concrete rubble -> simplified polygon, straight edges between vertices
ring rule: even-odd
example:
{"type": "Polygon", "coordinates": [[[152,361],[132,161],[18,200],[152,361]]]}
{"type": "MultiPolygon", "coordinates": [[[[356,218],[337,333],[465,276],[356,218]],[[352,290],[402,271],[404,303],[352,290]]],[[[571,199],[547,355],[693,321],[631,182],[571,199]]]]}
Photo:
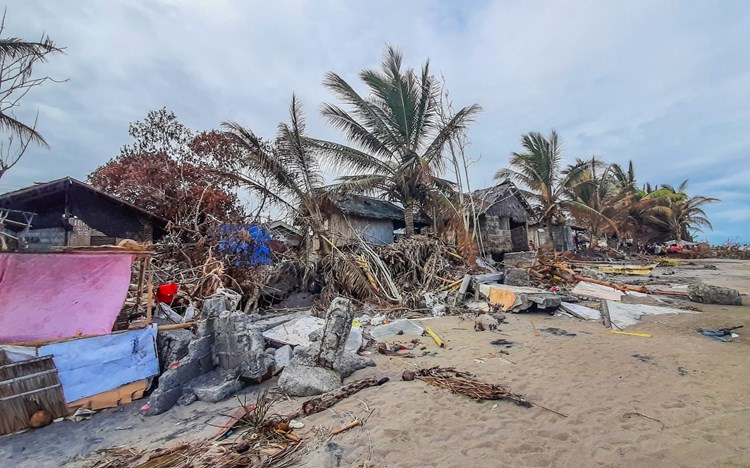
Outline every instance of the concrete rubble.
{"type": "Polygon", "coordinates": [[[622,329],[639,323],[644,316],[662,315],[669,314],[697,314],[697,312],[668,307],[640,304],[629,304],[607,300],[606,305],[610,320],[614,329],[622,329]]]}
{"type": "Polygon", "coordinates": [[[198,332],[190,339],[183,357],[185,333],[171,333],[168,338],[163,338],[162,343],[168,351],[158,353],[165,355],[165,369],[158,381],[158,386],[150,396],[146,415],[160,414],[174,406],[179,400],[184,403],[194,401],[192,396],[209,401],[218,401],[253,383],[258,383],[271,376],[274,365],[273,358],[265,353],[265,342],[260,331],[252,327],[252,317],[237,310],[217,311],[221,307],[236,307],[237,303],[225,295],[205,300],[202,316],[207,317],[198,323],[198,332]],[[176,337],[184,340],[176,346],[176,337]],[[210,377],[201,377],[214,372],[210,377]]]}
{"type": "Polygon", "coordinates": [[[296,348],[292,359],[283,371],[278,382],[279,387],[288,394],[294,396],[311,396],[334,390],[342,385],[342,379],[357,370],[375,364],[371,359],[344,351],[352,328],[353,314],[350,300],[343,298],[336,298],[331,303],[326,316],[325,326],[321,335],[321,339],[306,347],[301,346],[296,348]]]}
{"type": "Polygon", "coordinates": [[[601,312],[595,309],[578,304],[570,303],[566,302],[562,302],[560,307],[563,311],[572,316],[584,320],[588,320],[599,321],[602,319],[601,312]]]}
{"type": "Polygon", "coordinates": [[[278,370],[284,369],[290,362],[293,357],[293,349],[290,345],[286,345],[282,347],[275,350],[274,356],[275,364],[275,368],[278,370]]]}
{"type": "MultiPolygon", "coordinates": [[[[304,347],[310,346],[313,342],[318,341],[322,338],[324,327],[326,323],[324,319],[307,315],[302,315],[278,324],[270,328],[265,328],[266,322],[263,323],[263,337],[268,341],[280,345],[289,345],[293,347],[301,346],[304,347]]],[[[352,327],[347,340],[346,350],[353,352],[357,352],[362,345],[362,337],[361,330],[352,327]]],[[[252,325],[256,328],[257,322],[252,325]]]]}
{"type": "Polygon", "coordinates": [[[511,286],[517,286],[530,287],[530,273],[528,269],[522,268],[510,268],[506,267],[504,275],[504,284],[511,286]]]}
{"type": "Polygon", "coordinates": [[[560,296],[553,292],[535,288],[515,286],[511,286],[503,284],[479,284],[479,292],[486,297],[491,305],[500,307],[505,312],[515,313],[524,311],[533,307],[544,310],[553,311],[559,306],[562,300],[560,296]]]}
{"type": "Polygon", "coordinates": [[[688,286],[688,296],[691,301],[709,304],[732,305],[742,305],[742,299],[738,291],[734,289],[704,284],[696,284],[688,286]]]}

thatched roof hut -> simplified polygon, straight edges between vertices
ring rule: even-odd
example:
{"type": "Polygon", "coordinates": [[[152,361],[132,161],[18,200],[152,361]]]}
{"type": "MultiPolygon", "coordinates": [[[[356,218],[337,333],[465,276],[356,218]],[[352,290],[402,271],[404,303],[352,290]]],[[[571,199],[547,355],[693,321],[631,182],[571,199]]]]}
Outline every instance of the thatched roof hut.
{"type": "Polygon", "coordinates": [[[475,204],[478,215],[490,214],[496,216],[506,216],[516,223],[524,223],[530,220],[533,214],[533,210],[526,199],[512,182],[506,181],[492,187],[473,191],[470,195],[475,204]]]}
{"type": "Polygon", "coordinates": [[[521,192],[509,180],[494,186],[474,191],[469,195],[474,202],[477,212],[483,247],[489,254],[500,255],[507,252],[528,250],[527,223],[533,215],[533,210],[521,192]]]}

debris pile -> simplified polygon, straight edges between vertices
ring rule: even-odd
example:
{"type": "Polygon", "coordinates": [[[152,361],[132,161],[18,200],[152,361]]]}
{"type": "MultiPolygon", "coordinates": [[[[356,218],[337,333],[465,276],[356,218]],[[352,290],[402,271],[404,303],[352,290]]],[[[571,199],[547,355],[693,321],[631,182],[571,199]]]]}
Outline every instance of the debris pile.
{"type": "Polygon", "coordinates": [[[93,464],[93,468],[123,468],[135,466],[144,468],[167,467],[165,466],[185,468],[196,466],[207,466],[229,468],[235,468],[251,466],[284,466],[297,460],[304,443],[301,437],[295,434],[293,425],[284,417],[271,413],[273,402],[264,391],[253,406],[243,403],[227,425],[221,430],[216,440],[203,440],[180,444],[169,448],[148,450],[136,450],[131,448],[113,447],[99,452],[100,460],[93,464]],[[223,440],[231,429],[233,440],[223,440]]]}
{"type": "Polygon", "coordinates": [[[322,295],[324,299],[341,295],[361,301],[372,301],[404,307],[404,309],[417,309],[425,307],[425,295],[431,293],[436,295],[457,292],[462,284],[464,273],[469,270],[462,257],[450,246],[436,239],[423,236],[413,236],[393,244],[379,245],[370,245],[362,241],[346,250],[336,248],[323,261],[325,284],[322,295]]]}
{"type": "Polygon", "coordinates": [[[352,329],[353,313],[350,300],[339,297],[332,301],[327,313],[324,329],[319,340],[306,347],[301,346],[296,348],[292,359],[282,372],[278,382],[281,389],[290,395],[297,396],[307,396],[316,395],[333,390],[341,386],[343,378],[362,368],[376,364],[370,359],[345,350],[352,329]]]}

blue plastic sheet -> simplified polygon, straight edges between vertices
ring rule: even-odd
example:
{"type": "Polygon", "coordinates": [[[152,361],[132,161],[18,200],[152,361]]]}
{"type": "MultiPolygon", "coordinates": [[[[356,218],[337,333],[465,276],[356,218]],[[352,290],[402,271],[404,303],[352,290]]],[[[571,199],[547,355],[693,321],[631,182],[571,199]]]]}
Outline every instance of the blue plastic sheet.
{"type": "Polygon", "coordinates": [[[117,388],[123,385],[156,375],[160,372],[156,348],[157,325],[153,324],[145,329],[135,330],[94,337],[77,339],[41,346],[38,351],[39,356],[52,355],[57,368],[60,381],[63,387],[65,398],[68,403],[90,396],[117,388]]]}
{"type": "Polygon", "coordinates": [[[221,239],[218,246],[222,254],[229,258],[230,262],[236,266],[254,266],[270,264],[272,260],[270,244],[271,242],[271,233],[266,229],[257,225],[225,225],[220,228],[221,239]]]}

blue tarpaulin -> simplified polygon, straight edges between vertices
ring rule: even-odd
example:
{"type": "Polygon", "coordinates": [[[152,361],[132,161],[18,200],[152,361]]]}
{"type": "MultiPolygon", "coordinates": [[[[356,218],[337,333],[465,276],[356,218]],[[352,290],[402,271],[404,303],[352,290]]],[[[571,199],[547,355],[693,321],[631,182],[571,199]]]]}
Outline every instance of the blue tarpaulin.
{"type": "Polygon", "coordinates": [[[233,265],[238,266],[254,266],[270,264],[272,259],[270,246],[271,238],[271,234],[266,228],[256,225],[223,225],[220,230],[221,238],[219,244],[219,248],[223,254],[227,256],[233,265]]]}
{"type": "Polygon", "coordinates": [[[44,345],[38,348],[38,356],[52,355],[55,363],[67,403],[86,397],[114,389],[123,385],[159,374],[159,365],[156,350],[157,325],[153,324],[144,329],[121,332],[108,335],[77,339],[44,345]]]}

